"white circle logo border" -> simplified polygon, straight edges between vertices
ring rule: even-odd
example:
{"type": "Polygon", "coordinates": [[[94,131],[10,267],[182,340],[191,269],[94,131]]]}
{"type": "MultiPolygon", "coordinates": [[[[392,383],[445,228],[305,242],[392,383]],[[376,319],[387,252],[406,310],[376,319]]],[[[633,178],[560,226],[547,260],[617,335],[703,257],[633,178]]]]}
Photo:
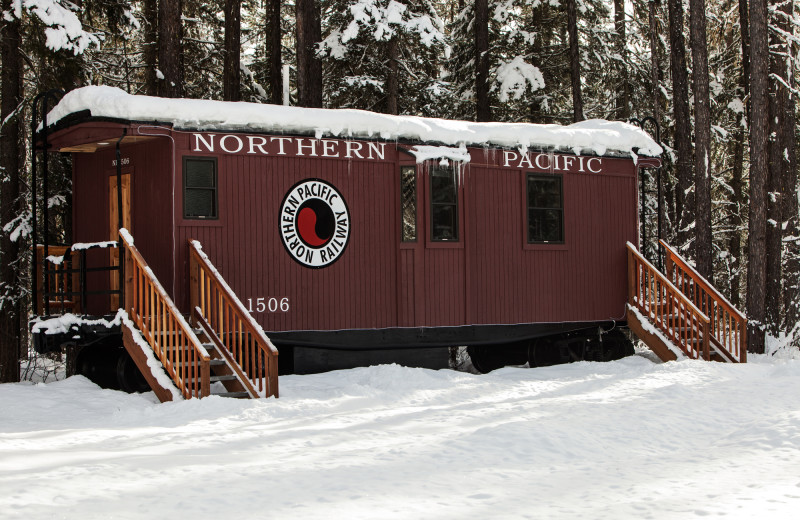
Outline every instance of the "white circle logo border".
{"type": "Polygon", "coordinates": [[[307,268],[318,269],[328,267],[338,260],[347,247],[349,241],[351,223],[349,209],[343,196],[331,183],[318,178],[309,178],[297,183],[288,190],[281,203],[278,223],[282,242],[287,252],[292,259],[307,268]],[[333,234],[325,243],[317,247],[312,246],[302,239],[298,225],[298,214],[303,205],[312,200],[321,201],[332,213],[334,220],[333,234]]]}

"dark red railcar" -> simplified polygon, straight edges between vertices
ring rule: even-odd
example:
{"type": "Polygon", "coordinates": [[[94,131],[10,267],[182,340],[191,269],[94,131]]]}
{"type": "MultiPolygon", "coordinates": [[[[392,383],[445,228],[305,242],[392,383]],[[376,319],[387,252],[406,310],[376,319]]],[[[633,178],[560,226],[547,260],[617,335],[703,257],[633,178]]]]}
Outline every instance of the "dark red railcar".
{"type": "MultiPolygon", "coordinates": [[[[430,366],[446,362],[446,349],[419,349],[467,345],[479,369],[512,362],[546,364],[574,356],[604,358],[619,356],[628,346],[616,333],[600,337],[626,320],[626,242],[638,243],[637,168],[658,160],[642,156],[659,150],[646,135],[622,123],[599,123],[565,128],[454,122],[272,106],[271,122],[226,120],[226,107],[258,111],[259,105],[198,102],[175,108],[179,117],[142,97],[113,93],[113,109],[105,111],[103,102],[65,103],[50,116],[49,149],[73,154],[73,242],[90,243],[118,239],[118,201],[122,201],[122,221],[163,286],[184,311],[189,311],[188,240],[197,240],[247,308],[281,351],[281,363],[299,372],[391,359],[430,366]],[[407,128],[421,122],[429,126],[425,141],[407,128]],[[507,143],[507,135],[530,128],[531,135],[519,135],[521,144],[507,143]],[[346,130],[329,128],[339,118],[346,130]],[[347,117],[366,118],[347,126],[347,117]],[[600,142],[593,149],[581,142],[600,142]],[[576,355],[575,342],[584,345],[576,355]]],[[[104,315],[119,302],[102,294],[85,298],[82,313],[104,315]]],[[[98,272],[88,279],[97,285],[114,285],[113,276],[98,272]]],[[[98,260],[110,255],[105,251],[91,251],[98,260]]],[[[101,99],[108,89],[90,92],[101,99]]]]}

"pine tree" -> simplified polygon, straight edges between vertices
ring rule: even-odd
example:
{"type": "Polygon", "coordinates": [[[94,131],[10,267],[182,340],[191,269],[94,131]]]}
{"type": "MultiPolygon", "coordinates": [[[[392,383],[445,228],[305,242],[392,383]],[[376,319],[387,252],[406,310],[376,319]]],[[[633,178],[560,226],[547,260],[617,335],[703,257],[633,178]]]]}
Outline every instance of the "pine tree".
{"type": "Polygon", "coordinates": [[[322,41],[319,5],[313,0],[296,0],[296,36],[298,105],[305,107],[322,107],[322,66],[321,61],[316,52],[317,45],[322,41]]]}
{"type": "Polygon", "coordinates": [[[322,46],[325,58],[326,103],[332,106],[359,108],[389,113],[418,114],[429,113],[441,83],[438,70],[449,50],[444,34],[444,25],[429,0],[409,0],[403,3],[383,0],[360,0],[356,2],[331,2],[326,13],[325,37],[322,46]]]}
{"type": "MultiPolygon", "coordinates": [[[[766,258],[766,215],[769,147],[768,140],[769,73],[767,60],[757,59],[751,62],[749,83],[751,96],[750,115],[750,189],[747,295],[748,335],[748,351],[756,353],[764,353],[765,346],[766,258]]],[[[765,0],[751,0],[749,13],[750,41],[751,56],[769,56],[767,5],[765,0]]]]}
{"type": "MultiPolygon", "coordinates": [[[[21,155],[21,120],[19,113],[23,99],[22,82],[22,57],[20,51],[22,44],[19,19],[3,17],[0,21],[0,55],[2,59],[2,70],[0,74],[0,157],[0,383],[19,381],[20,352],[19,335],[21,313],[19,311],[19,270],[20,250],[18,241],[12,239],[7,226],[12,225],[20,212],[20,173],[23,163],[21,155]]],[[[2,0],[2,13],[11,9],[11,0],[2,0]]]]}
{"type": "Polygon", "coordinates": [[[184,79],[182,57],[182,40],[183,34],[181,0],[159,0],[159,42],[158,46],[159,58],[159,68],[161,75],[159,85],[159,93],[162,97],[177,98],[183,96],[184,79]]]}
{"type": "Polygon", "coordinates": [[[581,84],[581,63],[579,50],[577,13],[576,0],[566,0],[567,20],[567,29],[569,37],[570,72],[572,92],[573,112],[573,122],[578,122],[585,119],[584,114],[583,100],[581,84]]]}
{"type": "Polygon", "coordinates": [[[224,40],[223,95],[223,99],[227,101],[241,101],[241,0],[225,0],[225,23],[224,40]]]}
{"type": "Polygon", "coordinates": [[[672,81],[674,137],[674,148],[677,155],[676,167],[677,175],[677,184],[675,192],[675,221],[678,226],[678,240],[680,246],[687,242],[687,233],[694,214],[693,193],[691,193],[692,179],[691,123],[689,110],[687,68],[685,45],[683,30],[684,21],[682,0],[668,0],[670,44],[670,57],[672,81]]]}
{"type": "Polygon", "coordinates": [[[690,0],[690,19],[693,71],[694,122],[695,148],[695,229],[694,252],[697,270],[705,278],[713,284],[713,271],[712,264],[713,252],[711,224],[711,154],[709,76],[707,40],[706,35],[706,7],[705,0],[690,0]]]}

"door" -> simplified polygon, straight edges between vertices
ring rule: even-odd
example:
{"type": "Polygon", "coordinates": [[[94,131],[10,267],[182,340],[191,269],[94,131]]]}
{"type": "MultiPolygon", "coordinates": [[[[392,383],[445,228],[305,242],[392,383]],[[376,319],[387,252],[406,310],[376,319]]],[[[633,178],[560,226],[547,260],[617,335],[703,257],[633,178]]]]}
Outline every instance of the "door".
{"type": "Polygon", "coordinates": [[[462,183],[465,177],[463,165],[452,160],[447,166],[440,165],[437,160],[422,164],[400,164],[400,233],[398,281],[398,326],[454,326],[466,324],[467,306],[465,256],[464,196],[462,183]]]}
{"type": "Polygon", "coordinates": [[[401,162],[399,176],[400,198],[400,221],[398,227],[400,231],[400,238],[398,262],[398,325],[402,327],[411,327],[421,323],[424,318],[425,305],[422,286],[423,278],[418,269],[423,263],[424,236],[420,236],[422,212],[418,204],[421,199],[419,188],[421,173],[421,166],[416,165],[412,158],[401,162]]]}
{"type": "MultiPolygon", "coordinates": [[[[109,240],[114,241],[119,240],[119,201],[117,191],[117,176],[115,171],[109,178],[108,182],[109,212],[109,240]]],[[[131,200],[131,171],[122,174],[121,179],[122,221],[123,227],[127,229],[132,235],[131,200]]],[[[110,290],[119,290],[119,273],[116,271],[110,271],[110,290]]],[[[110,265],[115,266],[119,265],[119,250],[115,248],[110,248],[110,265]]],[[[120,307],[119,295],[113,293],[110,297],[110,310],[114,311],[120,307]]]]}

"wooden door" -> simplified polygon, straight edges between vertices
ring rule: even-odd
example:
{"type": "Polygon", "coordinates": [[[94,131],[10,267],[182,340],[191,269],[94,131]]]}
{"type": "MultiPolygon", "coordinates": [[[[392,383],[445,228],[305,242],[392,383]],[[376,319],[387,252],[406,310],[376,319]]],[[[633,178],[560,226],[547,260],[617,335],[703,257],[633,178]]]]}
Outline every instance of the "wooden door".
{"type": "Polygon", "coordinates": [[[424,321],[425,305],[423,282],[424,278],[421,272],[425,239],[422,208],[418,205],[422,199],[419,185],[422,181],[421,168],[411,159],[401,162],[399,174],[400,206],[398,225],[400,232],[398,267],[398,325],[402,327],[413,327],[424,321]]]}
{"type": "MultiPolygon", "coordinates": [[[[117,191],[117,178],[116,173],[110,176],[108,182],[109,210],[109,240],[116,241],[119,239],[119,207],[117,191]]],[[[122,188],[122,224],[132,235],[131,194],[131,173],[127,172],[121,176],[122,188]]],[[[110,272],[110,290],[119,290],[119,275],[117,271],[110,272]]],[[[113,247],[110,251],[110,265],[114,266],[119,265],[119,250],[113,247]]],[[[112,294],[110,298],[110,309],[114,311],[119,308],[120,304],[118,295],[112,294]]]]}
{"type": "Polygon", "coordinates": [[[398,225],[401,229],[398,265],[398,325],[403,327],[416,326],[457,326],[465,323],[467,306],[465,254],[464,201],[462,182],[463,167],[456,163],[444,168],[435,163],[418,165],[400,163],[400,195],[401,201],[398,225]]]}

